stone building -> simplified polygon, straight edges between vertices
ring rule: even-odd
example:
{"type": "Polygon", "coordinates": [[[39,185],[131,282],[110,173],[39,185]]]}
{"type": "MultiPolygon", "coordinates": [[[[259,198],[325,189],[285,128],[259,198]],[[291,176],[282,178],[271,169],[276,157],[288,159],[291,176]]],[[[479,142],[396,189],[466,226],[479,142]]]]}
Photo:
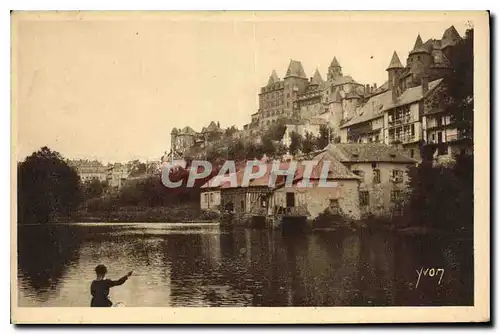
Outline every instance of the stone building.
{"type": "Polygon", "coordinates": [[[312,159],[318,162],[318,167],[313,169],[311,176],[313,187],[300,187],[298,182],[292,187],[278,187],[272,194],[269,207],[281,206],[290,207],[303,207],[302,211],[306,212],[309,219],[313,219],[325,211],[347,218],[358,220],[372,215],[377,216],[389,216],[394,213],[394,209],[399,208],[406,195],[408,176],[407,172],[408,168],[415,165],[416,161],[409,158],[396,148],[381,143],[377,144],[331,144],[312,159]],[[336,187],[322,187],[318,185],[320,170],[327,161],[329,165],[327,182],[335,182],[336,187]]]}
{"type": "Polygon", "coordinates": [[[359,177],[358,192],[360,217],[365,217],[370,215],[379,216],[387,216],[394,212],[394,210],[404,199],[409,180],[407,170],[411,167],[416,165],[417,161],[406,156],[400,149],[381,143],[372,143],[370,144],[333,144],[328,147],[323,154],[329,154],[331,160],[335,160],[339,161],[351,172],[359,177]]]}
{"type": "Polygon", "coordinates": [[[198,132],[188,126],[181,129],[173,128],[171,132],[171,149],[167,156],[162,158],[163,161],[182,158],[189,154],[194,148],[203,149],[209,143],[219,139],[224,131],[220,127],[219,122],[212,121],[208,126],[202,128],[201,132],[198,132]]]}
{"type": "Polygon", "coordinates": [[[122,188],[129,178],[130,170],[129,166],[127,164],[117,163],[107,165],[107,179],[109,186],[112,190],[117,190],[122,188]]]}
{"type": "Polygon", "coordinates": [[[334,57],[328,69],[325,81],[317,68],[312,76],[308,79],[300,61],[291,60],[284,79],[280,79],[273,69],[266,86],[262,87],[259,96],[259,110],[251,116],[251,122],[244,126],[244,130],[251,135],[257,135],[269,126],[275,123],[281,118],[288,119],[290,124],[294,124],[298,121],[316,123],[315,119],[319,119],[332,130],[335,136],[338,135],[339,126],[347,119],[351,119],[357,108],[364,103],[366,96],[376,91],[376,85],[372,87],[358,83],[350,76],[344,75],[338,60],[334,57]]]}
{"type": "Polygon", "coordinates": [[[259,109],[257,113],[252,115],[251,127],[267,128],[278,120],[278,118],[290,118],[295,117],[293,106],[299,94],[304,92],[309,82],[302,65],[301,61],[291,60],[284,78],[280,79],[274,69],[269,78],[267,85],[261,88],[259,95],[259,109]]]}
{"type": "MultiPolygon", "coordinates": [[[[316,153],[312,160],[315,164],[306,180],[311,186],[305,186],[305,164],[301,161],[296,161],[297,167],[293,172],[291,185],[286,183],[286,176],[272,171],[272,164],[267,164],[266,174],[253,180],[246,186],[242,186],[244,169],[239,169],[236,173],[236,184],[213,182],[207,182],[200,198],[200,206],[205,209],[216,204],[225,211],[229,211],[235,214],[235,223],[245,224],[257,218],[273,223],[277,217],[302,217],[312,221],[326,211],[336,214],[344,218],[358,220],[372,215],[379,216],[391,215],[400,205],[405,198],[408,179],[407,169],[416,164],[416,160],[409,158],[395,147],[380,143],[373,144],[331,144],[321,151],[316,153]],[[269,182],[273,177],[276,182],[269,182]],[[324,181],[330,184],[325,186],[324,181]]],[[[289,170],[293,162],[280,162],[279,171],[289,170]]]]}
{"type": "Polygon", "coordinates": [[[72,160],[68,161],[68,165],[74,168],[83,183],[92,181],[93,180],[98,180],[102,182],[106,181],[107,177],[107,170],[105,166],[100,162],[96,160],[92,161],[86,160],[72,160]]]}
{"type": "Polygon", "coordinates": [[[424,44],[419,34],[413,48],[409,53],[406,67],[403,66],[396,52],[392,56],[387,70],[388,76],[388,81],[382,85],[382,89],[374,90],[363,106],[357,109],[353,116],[341,126],[341,143],[358,143],[381,142],[391,145],[402,145],[409,157],[421,160],[422,147],[427,144],[437,144],[433,158],[443,155],[451,156],[454,152],[463,151],[464,147],[456,144],[463,139],[451,122],[450,115],[445,115],[443,111],[430,107],[427,102],[432,99],[437,90],[442,89],[442,78],[451,71],[451,64],[448,58],[453,51],[453,46],[462,39],[453,26],[445,31],[441,40],[430,39],[424,44]]]}

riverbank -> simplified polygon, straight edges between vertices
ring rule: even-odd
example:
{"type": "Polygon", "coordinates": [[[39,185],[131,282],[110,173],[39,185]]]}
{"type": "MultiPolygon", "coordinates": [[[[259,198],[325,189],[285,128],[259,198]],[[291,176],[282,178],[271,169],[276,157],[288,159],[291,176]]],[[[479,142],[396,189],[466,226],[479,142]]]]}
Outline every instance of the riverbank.
{"type": "MultiPolygon", "coordinates": [[[[91,211],[83,209],[73,213],[70,218],[64,217],[50,219],[52,223],[63,223],[74,222],[87,223],[97,222],[154,223],[158,222],[185,223],[195,223],[220,221],[220,215],[215,212],[202,210],[196,203],[167,207],[122,207],[107,211],[91,211]]],[[[319,221],[313,221],[309,228],[310,230],[315,231],[357,232],[364,233],[389,232],[408,236],[445,235],[458,235],[468,237],[470,233],[463,231],[445,231],[425,226],[411,226],[403,222],[399,219],[391,219],[373,218],[361,220],[329,219],[332,217],[324,217],[319,221]]]]}
{"type": "Polygon", "coordinates": [[[80,210],[73,213],[70,218],[54,218],[53,222],[139,222],[164,222],[166,221],[175,223],[184,222],[192,222],[213,221],[219,217],[216,213],[200,210],[198,205],[187,204],[169,207],[122,207],[107,211],[96,211],[80,210]]]}

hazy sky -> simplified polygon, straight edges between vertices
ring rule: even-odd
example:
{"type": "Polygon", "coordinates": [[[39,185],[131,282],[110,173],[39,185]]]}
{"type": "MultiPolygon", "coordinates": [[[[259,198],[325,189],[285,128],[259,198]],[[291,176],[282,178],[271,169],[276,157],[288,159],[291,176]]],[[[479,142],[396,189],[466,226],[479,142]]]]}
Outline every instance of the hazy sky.
{"type": "Polygon", "coordinates": [[[445,29],[453,24],[462,36],[465,31],[467,18],[454,15],[434,16],[425,20],[398,14],[381,17],[343,17],[325,13],[320,15],[263,13],[224,13],[177,15],[159,13],[110,17],[87,15],[48,16],[17,18],[13,25],[14,73],[14,111],[17,118],[17,151],[19,160],[45,144],[69,158],[94,158],[106,161],[125,161],[131,159],[158,159],[170,146],[170,129],[189,125],[197,131],[214,119],[224,127],[234,124],[240,128],[250,120],[250,115],[258,110],[258,89],[265,84],[273,68],[281,79],[284,75],[290,59],[301,60],[308,77],[318,68],[325,80],[327,68],[335,55],[339,61],[345,75],[350,75],[359,82],[381,85],[387,78],[385,70],[395,49],[404,65],[418,33],[424,41],[430,38],[440,39],[445,29]]]}

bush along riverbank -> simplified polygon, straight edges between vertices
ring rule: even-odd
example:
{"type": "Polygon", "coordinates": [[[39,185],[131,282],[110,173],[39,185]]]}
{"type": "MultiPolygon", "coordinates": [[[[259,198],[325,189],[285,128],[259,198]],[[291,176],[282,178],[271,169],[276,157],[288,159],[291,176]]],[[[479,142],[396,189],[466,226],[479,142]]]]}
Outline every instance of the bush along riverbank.
{"type": "Polygon", "coordinates": [[[185,222],[216,221],[219,217],[217,213],[201,210],[197,204],[182,204],[182,205],[167,207],[122,207],[101,211],[82,209],[75,212],[69,218],[65,217],[56,217],[51,221],[56,222],[185,222]]]}

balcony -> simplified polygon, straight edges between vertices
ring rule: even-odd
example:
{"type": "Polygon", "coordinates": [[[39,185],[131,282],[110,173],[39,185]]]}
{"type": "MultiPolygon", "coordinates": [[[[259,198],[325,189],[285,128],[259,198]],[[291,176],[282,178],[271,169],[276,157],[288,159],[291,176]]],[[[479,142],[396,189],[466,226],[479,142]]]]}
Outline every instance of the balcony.
{"type": "Polygon", "coordinates": [[[396,136],[394,137],[390,136],[389,139],[389,143],[392,145],[401,144],[412,143],[417,141],[417,140],[416,136],[409,135],[405,136],[404,135],[402,136],[396,136]]]}
{"type": "Polygon", "coordinates": [[[413,122],[410,116],[406,116],[408,117],[404,117],[395,119],[389,119],[388,123],[389,127],[394,127],[406,124],[413,122]]]}
{"type": "Polygon", "coordinates": [[[448,142],[451,142],[463,140],[472,139],[471,137],[464,134],[455,134],[451,135],[447,135],[446,137],[446,141],[448,142]]]}

